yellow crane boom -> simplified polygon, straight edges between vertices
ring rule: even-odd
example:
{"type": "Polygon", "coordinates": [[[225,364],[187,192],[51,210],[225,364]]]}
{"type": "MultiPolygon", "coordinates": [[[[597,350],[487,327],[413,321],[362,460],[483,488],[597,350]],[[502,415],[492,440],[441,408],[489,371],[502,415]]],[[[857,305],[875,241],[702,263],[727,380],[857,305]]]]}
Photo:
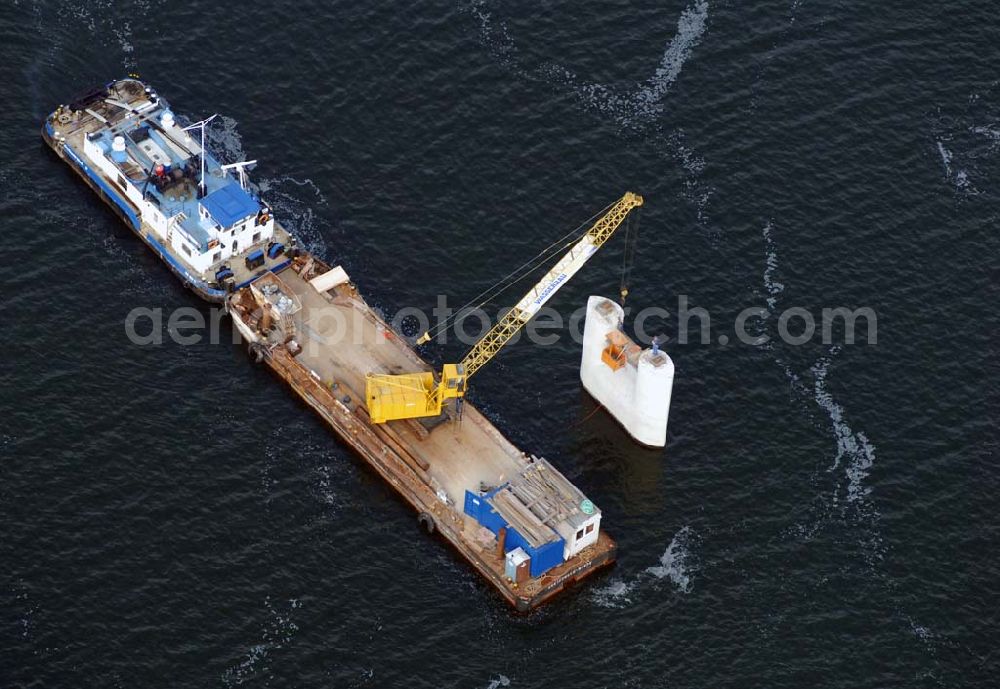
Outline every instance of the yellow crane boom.
{"type": "MultiPolygon", "coordinates": [[[[369,414],[373,422],[378,423],[399,419],[437,416],[448,399],[464,397],[468,379],[495,356],[540,309],[587,261],[618,229],[631,210],[643,204],[642,196],[627,191],[587,232],[534,287],[477,342],[459,364],[444,364],[439,383],[435,381],[433,373],[383,374],[369,373],[366,380],[366,396],[369,414]]],[[[417,343],[426,341],[426,334],[417,343]]]]}

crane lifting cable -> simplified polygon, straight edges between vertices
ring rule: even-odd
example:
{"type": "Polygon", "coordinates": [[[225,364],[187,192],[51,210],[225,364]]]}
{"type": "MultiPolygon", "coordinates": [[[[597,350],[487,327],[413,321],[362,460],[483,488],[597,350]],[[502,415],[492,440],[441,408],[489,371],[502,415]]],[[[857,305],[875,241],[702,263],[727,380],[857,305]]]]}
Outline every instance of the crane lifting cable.
{"type": "Polygon", "coordinates": [[[581,230],[596,218],[606,213],[613,204],[609,204],[566,234],[552,242],[550,245],[503,277],[458,309],[451,315],[434,328],[426,332],[416,340],[416,344],[423,344],[431,340],[448,327],[459,318],[474,310],[482,307],[491,300],[522,281],[542,264],[550,258],[557,252],[570,246],[579,240],[581,230]]]}
{"type": "Polygon", "coordinates": [[[625,244],[624,248],[620,287],[620,303],[624,308],[626,299],[629,293],[630,277],[634,261],[639,235],[639,227],[641,215],[641,208],[637,208],[635,213],[627,218],[625,232],[625,244]]]}
{"type": "Polygon", "coordinates": [[[430,371],[399,374],[369,373],[366,378],[366,401],[370,418],[375,423],[401,419],[438,416],[449,399],[461,401],[467,388],[468,379],[493,358],[616,231],[632,210],[642,205],[643,197],[627,191],[624,196],[612,205],[552,268],[491,328],[483,335],[459,363],[444,364],[439,379],[430,371]]]}

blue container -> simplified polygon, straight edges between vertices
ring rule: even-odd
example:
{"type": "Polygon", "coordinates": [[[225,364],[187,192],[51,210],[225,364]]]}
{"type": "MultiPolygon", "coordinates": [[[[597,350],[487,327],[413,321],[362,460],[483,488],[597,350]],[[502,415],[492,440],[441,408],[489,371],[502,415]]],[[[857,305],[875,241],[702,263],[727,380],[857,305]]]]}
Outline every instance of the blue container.
{"type": "Polygon", "coordinates": [[[531,557],[530,568],[531,576],[534,577],[540,576],[550,569],[562,563],[565,541],[560,536],[557,540],[544,544],[537,549],[525,548],[525,550],[531,557]]]}
{"type": "Polygon", "coordinates": [[[501,527],[506,527],[505,553],[520,547],[531,557],[530,572],[532,577],[538,577],[553,567],[563,562],[564,539],[560,537],[553,541],[543,544],[537,548],[532,547],[524,537],[495,511],[489,501],[501,488],[482,495],[478,495],[467,490],[465,497],[464,512],[476,519],[478,523],[490,530],[493,534],[498,534],[501,527]]]}

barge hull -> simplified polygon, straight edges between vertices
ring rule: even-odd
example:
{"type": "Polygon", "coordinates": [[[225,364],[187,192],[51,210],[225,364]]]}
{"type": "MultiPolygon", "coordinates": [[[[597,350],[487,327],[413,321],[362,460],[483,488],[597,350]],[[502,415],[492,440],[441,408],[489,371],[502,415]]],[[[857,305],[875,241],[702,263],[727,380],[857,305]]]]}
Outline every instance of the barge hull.
{"type": "Polygon", "coordinates": [[[419,523],[426,525],[428,517],[432,526],[428,530],[439,534],[519,612],[529,612],[578,582],[615,562],[617,551],[616,543],[604,532],[600,533],[599,554],[582,562],[568,563],[542,577],[543,583],[537,590],[523,596],[504,578],[502,561],[471,546],[462,536],[463,523],[451,510],[444,508],[434,493],[414,476],[408,464],[380,438],[376,428],[353,413],[324,386],[303,370],[285,350],[281,349],[264,358],[266,365],[307,405],[323,420],[342,442],[349,446],[382,477],[417,514],[419,523]]]}
{"type": "Polygon", "coordinates": [[[558,474],[545,459],[524,455],[470,403],[465,404],[460,418],[447,414],[429,429],[413,421],[371,422],[360,390],[364,390],[365,372],[374,368],[427,370],[427,364],[373,311],[350,282],[320,292],[308,278],[331,270],[314,256],[301,256],[280,276],[270,276],[232,295],[226,304],[234,323],[253,354],[291,388],[298,397],[318,414],[337,436],[371,466],[417,512],[419,522],[440,535],[518,611],[529,611],[616,560],[617,543],[601,528],[594,542],[537,576],[516,583],[506,576],[502,539],[487,529],[462,508],[462,499],[482,481],[502,485],[525,467],[558,474]],[[266,326],[261,296],[276,289],[296,303],[295,315],[270,318],[271,327],[266,326]],[[287,335],[272,325],[280,319],[293,335],[287,335]],[[336,322],[341,330],[324,329],[323,322],[336,322]]]}

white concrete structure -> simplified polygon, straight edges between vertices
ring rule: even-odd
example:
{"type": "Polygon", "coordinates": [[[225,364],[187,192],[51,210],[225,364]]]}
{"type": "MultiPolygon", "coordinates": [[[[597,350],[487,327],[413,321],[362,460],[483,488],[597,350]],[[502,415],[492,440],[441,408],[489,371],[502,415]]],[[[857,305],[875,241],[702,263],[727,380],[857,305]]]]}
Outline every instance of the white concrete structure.
{"type": "Polygon", "coordinates": [[[584,388],[618,420],[634,439],[644,445],[655,447],[665,447],[668,418],[674,374],[674,364],[665,352],[642,348],[620,331],[623,314],[622,308],[611,300],[598,296],[588,298],[580,374],[584,388]]]}

